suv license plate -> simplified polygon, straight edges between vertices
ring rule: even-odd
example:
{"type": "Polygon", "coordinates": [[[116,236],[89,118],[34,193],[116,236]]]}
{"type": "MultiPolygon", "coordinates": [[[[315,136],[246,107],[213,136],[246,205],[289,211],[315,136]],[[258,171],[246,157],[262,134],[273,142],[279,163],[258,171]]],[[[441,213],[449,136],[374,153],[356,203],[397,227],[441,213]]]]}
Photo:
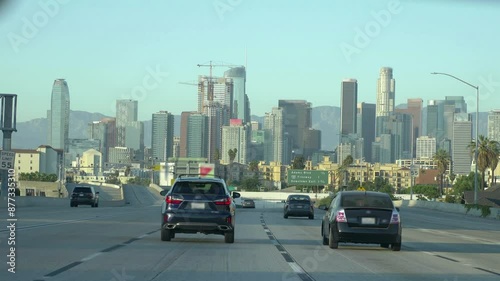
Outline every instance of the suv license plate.
{"type": "Polygon", "coordinates": [[[205,209],[205,203],[191,203],[191,208],[194,209],[205,209]]]}

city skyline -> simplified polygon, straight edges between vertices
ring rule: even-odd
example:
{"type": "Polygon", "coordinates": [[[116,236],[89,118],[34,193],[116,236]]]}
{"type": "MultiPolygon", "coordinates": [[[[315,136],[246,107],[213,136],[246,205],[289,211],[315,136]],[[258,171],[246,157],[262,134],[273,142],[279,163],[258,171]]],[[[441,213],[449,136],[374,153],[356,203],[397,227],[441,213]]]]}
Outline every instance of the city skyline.
{"type": "MultiPolygon", "coordinates": [[[[395,105],[403,103],[409,98],[421,98],[426,101],[436,96],[463,96],[471,108],[475,108],[475,91],[452,79],[429,75],[435,71],[447,72],[480,87],[480,112],[486,112],[500,108],[500,104],[495,97],[500,90],[500,74],[492,56],[500,42],[495,30],[500,21],[497,16],[500,5],[492,1],[457,2],[451,1],[320,1],[312,7],[302,3],[245,1],[223,12],[214,8],[213,3],[207,3],[194,10],[192,1],[143,3],[124,3],[116,7],[102,1],[70,2],[61,5],[45,26],[36,26],[27,37],[25,20],[32,23],[34,14],[45,11],[38,2],[21,2],[7,6],[8,12],[1,20],[0,34],[5,36],[0,45],[5,55],[0,75],[10,78],[3,81],[2,92],[19,94],[18,122],[22,122],[43,116],[49,105],[50,80],[63,76],[71,85],[73,110],[100,112],[108,116],[115,116],[115,99],[137,99],[142,103],[138,120],[148,120],[151,113],[166,109],[178,116],[182,111],[196,110],[196,90],[178,82],[195,80],[198,75],[209,75],[209,69],[196,67],[211,60],[228,62],[247,66],[245,93],[250,102],[253,115],[262,116],[281,99],[302,99],[306,96],[313,106],[339,106],[338,91],[329,87],[329,81],[340,81],[346,77],[357,78],[359,100],[369,103],[376,103],[377,72],[383,65],[392,67],[398,84],[395,105]],[[211,39],[214,33],[227,34],[229,40],[212,40],[213,44],[196,44],[211,39]],[[93,21],[77,20],[89,14],[93,15],[93,21]],[[116,10],[110,15],[99,11],[116,10]],[[258,15],[260,22],[249,20],[258,15]],[[291,83],[291,81],[308,81],[303,83],[291,83]]],[[[225,67],[214,67],[213,76],[224,77],[225,67]]]]}

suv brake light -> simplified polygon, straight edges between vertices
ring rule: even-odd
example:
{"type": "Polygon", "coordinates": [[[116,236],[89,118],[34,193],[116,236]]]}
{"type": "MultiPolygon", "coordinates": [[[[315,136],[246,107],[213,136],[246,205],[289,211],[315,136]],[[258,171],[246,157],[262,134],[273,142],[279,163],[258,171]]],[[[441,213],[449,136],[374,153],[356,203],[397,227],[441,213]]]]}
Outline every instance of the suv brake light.
{"type": "Polygon", "coordinates": [[[232,202],[231,197],[225,197],[225,198],[214,200],[214,203],[217,205],[230,205],[232,202]]]}
{"type": "Polygon", "coordinates": [[[165,200],[167,204],[173,204],[178,205],[176,204],[180,204],[184,201],[182,199],[176,196],[168,195],[165,200]]]}
{"type": "Polygon", "coordinates": [[[400,216],[398,212],[397,211],[393,211],[391,216],[391,220],[390,224],[399,224],[400,222],[400,216]]]}
{"type": "Polygon", "coordinates": [[[336,221],[339,222],[347,222],[346,216],[345,215],[345,211],[343,210],[339,210],[336,215],[336,221]]]}

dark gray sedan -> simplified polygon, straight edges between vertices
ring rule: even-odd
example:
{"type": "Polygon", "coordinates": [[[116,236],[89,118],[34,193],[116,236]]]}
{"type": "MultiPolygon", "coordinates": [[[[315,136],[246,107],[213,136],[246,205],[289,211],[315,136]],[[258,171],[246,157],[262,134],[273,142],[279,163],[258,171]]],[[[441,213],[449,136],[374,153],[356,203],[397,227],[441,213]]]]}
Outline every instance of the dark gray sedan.
{"type": "Polygon", "coordinates": [[[289,216],[302,217],[307,217],[310,219],[314,219],[314,210],[312,201],[308,195],[297,194],[293,194],[288,196],[287,200],[282,201],[285,203],[284,208],[284,214],[283,216],[286,220],[289,216]]]}
{"type": "Polygon", "coordinates": [[[242,200],[242,207],[245,208],[255,208],[255,204],[254,200],[250,199],[246,199],[242,200]]]}
{"type": "Polygon", "coordinates": [[[322,222],[321,232],[323,244],[333,249],[337,249],[340,242],[353,243],[378,244],[382,247],[386,248],[390,248],[394,251],[400,251],[402,239],[402,229],[400,216],[398,208],[395,208],[389,194],[377,192],[347,191],[343,191],[338,193],[333,199],[329,207],[320,206],[327,211],[322,222]]]}

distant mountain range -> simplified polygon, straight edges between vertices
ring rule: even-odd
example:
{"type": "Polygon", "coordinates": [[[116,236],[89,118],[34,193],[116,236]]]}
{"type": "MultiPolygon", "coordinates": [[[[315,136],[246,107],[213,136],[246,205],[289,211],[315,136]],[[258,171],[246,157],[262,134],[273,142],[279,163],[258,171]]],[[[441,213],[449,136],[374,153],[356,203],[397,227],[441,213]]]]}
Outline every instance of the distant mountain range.
{"type": "MultiPolygon", "coordinates": [[[[338,133],[340,129],[340,108],[335,106],[320,106],[312,108],[312,128],[321,130],[322,140],[322,150],[333,150],[338,144],[338,133]]],[[[47,127],[48,125],[47,118],[38,118],[24,122],[17,123],[17,132],[12,133],[12,148],[23,149],[33,149],[43,144],[47,144],[47,127]]],[[[87,129],[90,122],[102,120],[102,118],[109,117],[100,113],[93,113],[82,111],[70,111],[70,128],[69,137],[75,139],[83,139],[88,137],[87,129]]],[[[147,147],[151,146],[152,120],[144,121],[144,142],[147,147]]],[[[480,112],[480,116],[479,135],[487,135],[487,112],[480,112]]],[[[180,136],[180,115],[175,115],[174,120],[174,135],[180,136]]],[[[264,117],[252,115],[251,119],[254,121],[263,122],[264,117]]],[[[426,121],[425,110],[422,122],[426,121]]],[[[474,119],[475,114],[472,115],[474,119]]]]}

